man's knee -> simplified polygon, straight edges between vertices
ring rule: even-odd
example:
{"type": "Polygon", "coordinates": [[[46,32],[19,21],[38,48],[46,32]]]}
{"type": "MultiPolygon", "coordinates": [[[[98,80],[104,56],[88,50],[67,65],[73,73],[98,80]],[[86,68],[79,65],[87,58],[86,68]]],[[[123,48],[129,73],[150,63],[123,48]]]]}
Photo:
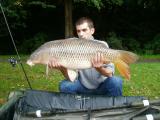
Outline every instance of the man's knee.
{"type": "Polygon", "coordinates": [[[119,77],[114,76],[107,79],[107,86],[109,92],[110,90],[110,95],[113,96],[122,96],[122,79],[119,77]]]}
{"type": "Polygon", "coordinates": [[[109,81],[112,86],[118,88],[122,88],[122,79],[119,77],[114,76],[108,79],[111,79],[109,81]]]}

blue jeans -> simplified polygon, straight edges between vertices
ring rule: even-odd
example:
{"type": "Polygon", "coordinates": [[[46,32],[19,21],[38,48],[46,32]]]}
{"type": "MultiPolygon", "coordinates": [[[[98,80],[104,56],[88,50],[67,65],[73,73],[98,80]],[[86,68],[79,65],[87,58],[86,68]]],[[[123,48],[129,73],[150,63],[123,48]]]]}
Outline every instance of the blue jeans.
{"type": "Polygon", "coordinates": [[[119,77],[114,76],[112,77],[108,77],[104,82],[100,84],[98,88],[94,89],[89,89],[83,86],[79,80],[74,80],[76,81],[72,82],[68,80],[63,80],[61,81],[59,86],[60,92],[68,93],[79,94],[95,94],[111,96],[122,96],[122,79],[119,77]]]}

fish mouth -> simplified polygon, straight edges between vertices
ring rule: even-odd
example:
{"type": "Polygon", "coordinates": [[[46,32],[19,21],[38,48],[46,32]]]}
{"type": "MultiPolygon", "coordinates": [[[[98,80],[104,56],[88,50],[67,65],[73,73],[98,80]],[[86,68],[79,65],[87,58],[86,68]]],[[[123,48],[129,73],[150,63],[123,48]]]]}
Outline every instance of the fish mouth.
{"type": "Polygon", "coordinates": [[[31,66],[34,66],[34,64],[31,60],[27,60],[27,62],[26,63],[31,66]]]}

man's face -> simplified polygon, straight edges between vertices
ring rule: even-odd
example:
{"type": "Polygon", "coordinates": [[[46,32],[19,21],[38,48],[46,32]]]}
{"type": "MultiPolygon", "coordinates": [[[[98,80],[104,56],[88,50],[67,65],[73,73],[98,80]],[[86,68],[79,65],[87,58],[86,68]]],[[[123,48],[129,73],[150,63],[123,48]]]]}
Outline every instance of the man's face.
{"type": "Polygon", "coordinates": [[[93,36],[92,36],[94,33],[95,29],[93,28],[89,28],[88,23],[84,22],[84,23],[76,26],[76,28],[77,34],[79,38],[89,39],[93,39],[93,36]]]}

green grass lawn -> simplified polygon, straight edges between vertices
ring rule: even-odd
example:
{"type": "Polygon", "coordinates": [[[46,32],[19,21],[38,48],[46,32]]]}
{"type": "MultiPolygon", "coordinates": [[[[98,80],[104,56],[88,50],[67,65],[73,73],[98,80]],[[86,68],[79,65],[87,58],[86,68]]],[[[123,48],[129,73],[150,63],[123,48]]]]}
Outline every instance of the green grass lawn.
{"type": "Polygon", "coordinates": [[[160,63],[156,62],[158,63],[141,63],[133,64],[129,67],[131,67],[131,80],[129,81],[124,81],[124,87],[123,91],[124,95],[128,96],[133,95],[137,96],[138,95],[146,96],[154,99],[155,98],[160,98],[160,67],[160,63]]]}
{"type": "MultiPolygon", "coordinates": [[[[132,64],[130,65],[131,71],[131,79],[130,81],[124,80],[123,93],[124,96],[146,96],[152,99],[160,98],[160,62],[153,62],[145,63],[141,62],[139,63],[132,64]]],[[[22,89],[29,89],[27,82],[21,67],[20,64],[17,64],[16,67],[12,67],[10,63],[7,62],[7,59],[11,56],[0,56],[0,99],[6,99],[10,91],[22,89]]],[[[60,80],[64,79],[64,78],[61,73],[56,70],[50,70],[48,78],[45,73],[45,66],[41,65],[37,65],[33,67],[31,67],[27,65],[23,62],[24,67],[29,80],[31,84],[33,89],[40,90],[54,91],[58,91],[58,85],[60,81],[60,80]]],[[[22,56],[22,61],[26,60],[27,56],[22,56]]],[[[151,59],[158,58],[160,58],[160,56],[157,57],[151,56],[151,59]]],[[[150,58],[148,55],[146,59],[150,58]]],[[[140,58],[144,58],[146,57],[142,57],[140,58]]],[[[117,71],[116,74],[118,75],[117,71]]]]}

